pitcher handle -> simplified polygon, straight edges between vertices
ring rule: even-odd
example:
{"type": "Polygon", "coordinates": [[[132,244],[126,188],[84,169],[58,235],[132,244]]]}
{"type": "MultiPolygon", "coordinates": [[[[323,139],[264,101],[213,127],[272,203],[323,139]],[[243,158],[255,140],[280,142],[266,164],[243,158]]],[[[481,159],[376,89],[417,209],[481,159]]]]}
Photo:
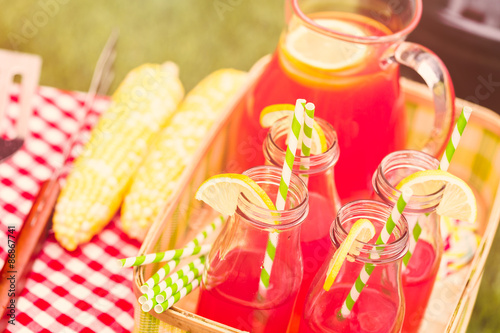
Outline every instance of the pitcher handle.
{"type": "Polygon", "coordinates": [[[403,42],[395,48],[394,58],[397,62],[413,69],[422,77],[432,93],[435,111],[434,127],[430,138],[425,145],[422,150],[430,154],[437,156],[441,156],[451,133],[455,121],[454,102],[455,97],[454,90],[448,70],[440,59],[430,50],[418,44],[409,42],[403,42]]]}

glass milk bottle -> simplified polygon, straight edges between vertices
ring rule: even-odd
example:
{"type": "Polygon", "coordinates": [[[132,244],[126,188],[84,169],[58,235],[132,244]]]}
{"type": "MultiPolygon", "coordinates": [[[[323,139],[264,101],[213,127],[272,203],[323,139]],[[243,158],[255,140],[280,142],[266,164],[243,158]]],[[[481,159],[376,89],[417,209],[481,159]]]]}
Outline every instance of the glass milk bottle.
{"type": "MultiPolygon", "coordinates": [[[[305,184],[298,176],[292,174],[288,194],[285,211],[278,211],[262,208],[248,201],[243,194],[239,196],[236,212],[229,219],[213,245],[206,262],[206,269],[203,276],[197,314],[241,330],[255,332],[285,332],[289,321],[302,278],[302,263],[299,239],[299,228],[308,214],[308,196],[305,184]],[[278,235],[275,256],[270,272],[269,287],[264,290],[259,286],[270,234],[278,235]]],[[[274,202],[278,192],[282,169],[274,166],[258,166],[243,172],[260,185],[274,202]]]]}
{"type": "MultiPolygon", "coordinates": [[[[293,167],[293,172],[306,180],[309,196],[309,213],[301,227],[300,238],[304,271],[300,290],[289,331],[297,331],[300,319],[301,311],[311,282],[326,258],[330,245],[329,231],[331,223],[335,218],[340,205],[334,179],[334,167],[339,157],[339,147],[335,130],[329,123],[319,118],[314,119],[323,130],[326,140],[327,150],[323,153],[306,157],[296,156],[293,167]]],[[[263,145],[263,150],[267,165],[282,166],[285,158],[287,137],[290,126],[291,117],[285,117],[275,122],[269,131],[263,145]]]]}
{"type": "Polygon", "coordinates": [[[346,204],[339,211],[336,218],[332,224],[330,234],[331,244],[328,258],[332,258],[335,252],[346,238],[351,227],[358,219],[362,218],[370,220],[376,229],[376,235],[367,243],[355,241],[353,246],[357,251],[350,251],[329,291],[323,288],[330,262],[326,261],[312,283],[304,308],[300,329],[300,333],[321,332],[349,332],[384,333],[399,332],[402,326],[405,305],[401,281],[401,271],[402,259],[408,250],[408,227],[404,216],[398,221],[386,245],[374,245],[391,212],[392,207],[384,203],[370,200],[361,200],[346,204]],[[339,312],[362,270],[369,271],[371,268],[372,272],[348,315],[344,316],[339,312]]]}
{"type": "MultiPolygon", "coordinates": [[[[409,254],[403,261],[403,286],[406,302],[406,313],[402,332],[417,332],[421,322],[434,285],[438,271],[443,250],[442,240],[440,230],[439,218],[435,211],[442,197],[443,188],[435,193],[428,195],[413,195],[406,207],[404,213],[409,225],[410,233],[410,248],[411,258],[408,262],[409,254]],[[415,235],[419,235],[418,242],[415,241],[415,235]]],[[[423,152],[411,150],[395,151],[387,156],[381,162],[373,176],[373,187],[377,197],[390,205],[394,205],[401,192],[395,189],[400,180],[416,171],[438,169],[439,161],[435,158],[423,152]]]]}

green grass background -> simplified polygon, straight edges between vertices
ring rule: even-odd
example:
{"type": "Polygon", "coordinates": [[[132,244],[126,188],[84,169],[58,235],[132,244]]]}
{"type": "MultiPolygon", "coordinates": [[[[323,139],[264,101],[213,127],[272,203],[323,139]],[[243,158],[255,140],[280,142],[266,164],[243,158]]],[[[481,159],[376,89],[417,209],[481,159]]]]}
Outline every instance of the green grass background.
{"type": "MultiPolygon", "coordinates": [[[[169,0],[129,1],[109,0],[105,1],[91,0],[26,0],[18,1],[0,0],[0,48],[11,49],[38,54],[43,57],[41,84],[68,90],[87,91],[94,66],[101,50],[113,28],[119,28],[120,34],[115,65],[115,79],[110,89],[111,93],[129,70],[146,62],[160,63],[167,60],[175,61],[179,66],[181,79],[188,90],[209,73],[220,68],[227,67],[248,70],[255,61],[265,54],[272,52],[277,43],[283,22],[283,0],[169,0]]],[[[500,332],[500,276],[496,272],[499,268],[500,239],[497,233],[497,242],[491,251],[468,332],[500,332]]]]}
{"type": "Polygon", "coordinates": [[[147,1],[47,0],[25,0],[17,2],[0,0],[0,47],[43,55],[42,84],[73,90],[87,90],[95,63],[102,48],[113,28],[119,28],[120,35],[117,47],[116,76],[111,91],[115,88],[128,71],[145,62],[160,63],[170,59],[180,66],[180,76],[187,89],[191,88],[202,78],[215,69],[229,67],[246,70],[260,57],[274,50],[282,25],[283,17],[283,1],[253,0],[185,0],[179,1],[151,0],[147,1]],[[44,23],[42,14],[48,3],[52,4],[49,19],[44,23]]]}

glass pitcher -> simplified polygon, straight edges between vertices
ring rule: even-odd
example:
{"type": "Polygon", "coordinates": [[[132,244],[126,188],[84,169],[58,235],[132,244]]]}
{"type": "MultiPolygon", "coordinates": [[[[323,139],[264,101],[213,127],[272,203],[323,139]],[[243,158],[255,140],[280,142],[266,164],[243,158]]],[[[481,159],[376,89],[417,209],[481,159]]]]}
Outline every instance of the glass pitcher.
{"type": "Polygon", "coordinates": [[[404,216],[398,221],[387,244],[375,246],[375,241],[391,213],[392,207],[384,203],[370,200],[359,200],[344,205],[339,211],[337,217],[332,223],[330,232],[331,244],[329,255],[330,259],[347,236],[353,224],[360,218],[365,218],[371,221],[377,231],[374,238],[368,244],[357,241],[353,244],[357,254],[349,254],[342,266],[331,288],[327,292],[323,287],[329,269],[330,261],[326,261],[312,283],[307,300],[305,304],[299,332],[304,333],[346,332],[367,333],[393,333],[400,332],[403,322],[405,307],[403,292],[401,285],[401,267],[402,259],[408,248],[408,232],[407,223],[404,216]],[[340,313],[346,299],[361,273],[366,284],[362,290],[356,283],[356,287],[359,292],[359,297],[352,307],[352,311],[347,316],[340,313]],[[367,271],[371,271],[371,275],[367,276],[367,271]]]}
{"type": "Polygon", "coordinates": [[[406,123],[403,97],[399,84],[399,65],[403,64],[417,71],[423,78],[433,94],[435,110],[435,118],[428,142],[422,147],[412,147],[437,155],[441,154],[454,122],[454,93],[449,73],[441,61],[431,51],[420,45],[403,41],[418,24],[422,10],[422,0],[286,0],[285,13],[286,25],[276,50],[260,77],[249,91],[236,142],[241,145],[239,161],[245,161],[250,166],[263,164],[260,148],[267,132],[259,126],[259,114],[264,107],[278,103],[292,103],[299,97],[316,104],[316,115],[328,121],[337,130],[342,158],[336,166],[336,182],[342,202],[368,197],[371,186],[371,177],[379,162],[389,153],[406,147],[406,123]]]}

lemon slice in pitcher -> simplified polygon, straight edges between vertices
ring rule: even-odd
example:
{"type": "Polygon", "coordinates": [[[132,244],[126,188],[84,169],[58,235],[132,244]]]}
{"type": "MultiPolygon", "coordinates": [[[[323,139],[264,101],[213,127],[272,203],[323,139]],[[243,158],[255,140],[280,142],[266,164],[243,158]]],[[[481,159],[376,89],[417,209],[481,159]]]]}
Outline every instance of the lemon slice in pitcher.
{"type": "Polygon", "coordinates": [[[276,210],[275,206],[265,191],[254,181],[249,177],[245,175],[229,173],[227,174],[221,174],[211,177],[201,184],[196,193],[195,198],[204,202],[223,215],[233,215],[236,211],[239,194],[242,192],[249,201],[258,206],[272,210],[276,210]]]}
{"type": "Polygon", "coordinates": [[[375,229],[372,223],[367,219],[358,219],[351,228],[347,236],[335,253],[331,260],[325,281],[323,286],[324,290],[329,291],[333,283],[349,253],[356,253],[356,241],[367,243],[375,234],[375,229]]]}
{"type": "MultiPolygon", "coordinates": [[[[295,106],[291,104],[275,104],[266,107],[261,111],[259,120],[260,124],[264,128],[268,128],[272,126],[277,120],[286,116],[290,117],[290,127],[292,122],[295,106]]],[[[325,152],[328,148],[326,137],[323,130],[319,124],[313,119],[313,127],[311,141],[311,149],[310,154],[317,155],[325,152]]]]}
{"type": "Polygon", "coordinates": [[[427,195],[435,193],[445,185],[443,196],[436,210],[438,215],[452,218],[473,223],[476,220],[477,210],[476,200],[472,189],[461,179],[443,170],[423,170],[412,174],[400,181],[396,188],[400,189],[406,186],[411,187],[415,195],[427,195]]]}
{"type": "MultiPolygon", "coordinates": [[[[292,57],[300,61],[313,67],[325,70],[342,70],[356,65],[363,61],[368,53],[368,49],[367,45],[351,43],[327,36],[300,25],[288,34],[285,41],[285,48],[292,57]]],[[[329,19],[315,19],[314,21],[319,25],[336,32],[352,36],[366,36],[365,32],[359,27],[349,22],[331,18],[329,19]]]]}

